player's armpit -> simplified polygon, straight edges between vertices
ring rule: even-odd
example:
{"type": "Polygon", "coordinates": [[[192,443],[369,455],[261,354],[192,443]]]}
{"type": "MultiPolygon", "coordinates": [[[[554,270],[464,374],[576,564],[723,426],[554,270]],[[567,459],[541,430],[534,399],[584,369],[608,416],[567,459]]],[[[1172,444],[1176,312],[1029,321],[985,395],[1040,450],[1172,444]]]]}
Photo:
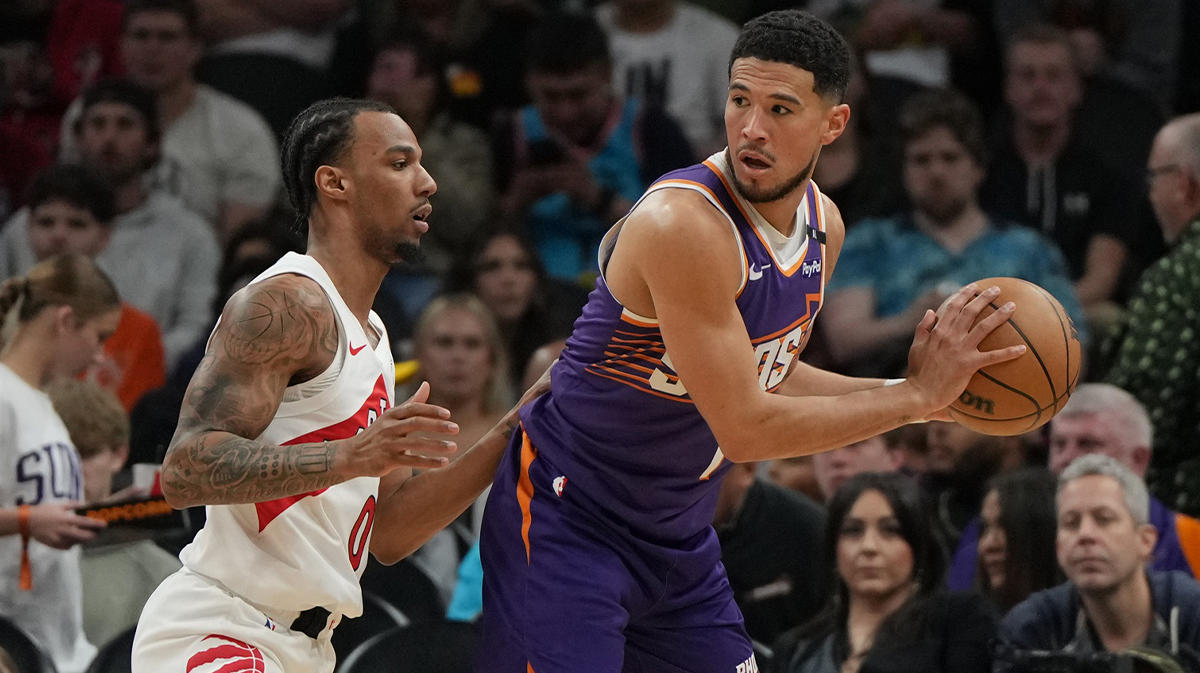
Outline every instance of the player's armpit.
{"type": "Polygon", "coordinates": [[[227,305],[207,351],[186,392],[177,429],[163,465],[162,482],[165,497],[176,507],[257,502],[320,489],[341,481],[333,469],[335,446],[331,443],[305,444],[282,447],[252,440],[263,432],[275,415],[289,382],[318,374],[331,364],[339,342],[334,311],[323,291],[311,280],[288,274],[268,279],[240,291],[227,305]]]}

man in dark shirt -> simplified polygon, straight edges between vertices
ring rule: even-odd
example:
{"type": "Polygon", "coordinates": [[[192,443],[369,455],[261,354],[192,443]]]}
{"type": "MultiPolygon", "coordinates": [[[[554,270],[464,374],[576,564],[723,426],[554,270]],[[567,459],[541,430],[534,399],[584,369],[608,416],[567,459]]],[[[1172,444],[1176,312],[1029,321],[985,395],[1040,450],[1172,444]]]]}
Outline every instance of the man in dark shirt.
{"type": "Polygon", "coordinates": [[[1075,139],[1072,126],[1083,88],[1068,35],[1049,26],[1032,26],[1017,34],[1007,51],[1005,95],[1011,112],[1012,128],[999,142],[979,199],[986,210],[1037,229],[1056,242],[1063,253],[1080,302],[1088,311],[1117,297],[1122,269],[1138,241],[1143,201],[1138,191],[1116,176],[1090,150],[1075,139]]]}
{"type": "Polygon", "coordinates": [[[769,645],[783,632],[806,621],[820,609],[824,594],[824,567],[820,541],[824,539],[826,514],[822,507],[802,495],[756,477],[756,463],[742,463],[734,466],[722,484],[714,520],[722,551],[722,559],[748,634],[756,642],[769,645]]]}

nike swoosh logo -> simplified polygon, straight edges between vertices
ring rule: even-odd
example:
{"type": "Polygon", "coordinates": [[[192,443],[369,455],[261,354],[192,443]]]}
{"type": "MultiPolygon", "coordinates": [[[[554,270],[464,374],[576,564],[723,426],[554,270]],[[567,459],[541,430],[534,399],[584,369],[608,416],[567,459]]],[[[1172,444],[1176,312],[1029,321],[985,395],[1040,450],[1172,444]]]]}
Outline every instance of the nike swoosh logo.
{"type": "Polygon", "coordinates": [[[759,269],[752,265],[750,266],[748,274],[749,280],[756,280],[760,279],[763,275],[763,270],[771,267],[771,264],[766,264],[759,269]]]}
{"type": "Polygon", "coordinates": [[[350,355],[352,356],[356,355],[366,347],[366,343],[356,348],[351,345],[349,348],[350,355]]]}

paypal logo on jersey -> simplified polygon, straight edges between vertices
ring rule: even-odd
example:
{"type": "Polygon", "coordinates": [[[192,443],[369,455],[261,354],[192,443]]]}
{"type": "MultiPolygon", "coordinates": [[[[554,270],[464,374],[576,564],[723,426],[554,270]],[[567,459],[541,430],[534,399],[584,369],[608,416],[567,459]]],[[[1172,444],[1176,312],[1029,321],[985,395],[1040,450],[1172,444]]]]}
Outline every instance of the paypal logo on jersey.
{"type": "Polygon", "coordinates": [[[801,270],[801,275],[807,278],[822,271],[822,259],[817,259],[810,262],[807,261],[802,263],[801,270]]]}

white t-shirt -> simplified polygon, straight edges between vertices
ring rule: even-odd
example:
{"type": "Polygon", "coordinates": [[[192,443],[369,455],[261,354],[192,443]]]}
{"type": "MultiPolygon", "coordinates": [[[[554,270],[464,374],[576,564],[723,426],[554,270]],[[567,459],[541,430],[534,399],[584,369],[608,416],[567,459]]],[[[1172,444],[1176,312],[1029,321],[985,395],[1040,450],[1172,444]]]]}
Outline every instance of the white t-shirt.
{"type": "MultiPolygon", "coordinates": [[[[5,365],[0,364],[0,507],[82,501],[82,473],[79,459],[66,429],[47,395],[29,385],[5,365]]],[[[87,641],[83,630],[80,550],[78,546],[66,551],[55,550],[32,539],[29,544],[33,589],[25,592],[19,588],[21,539],[19,535],[0,536],[0,613],[26,631],[50,656],[61,673],[83,673],[97,649],[87,641]]]]}
{"type": "MultiPolygon", "coordinates": [[[[178,197],[190,209],[211,223],[216,223],[224,203],[235,203],[253,206],[267,206],[274,199],[282,183],[277,145],[273,133],[261,115],[243,102],[203,84],[197,84],[192,105],[164,131],[161,150],[162,158],[148,176],[149,186],[178,197]]],[[[81,101],[76,99],[65,113],[61,127],[59,155],[61,161],[79,161],[78,147],[72,131],[81,112],[81,101]]]]}
{"type": "Polygon", "coordinates": [[[611,2],[596,8],[597,20],[610,36],[610,47],[614,64],[614,83],[620,93],[636,96],[644,100],[661,102],[669,114],[679,122],[698,155],[724,145],[724,112],[728,91],[728,59],[739,32],[736,24],[707,9],[680,2],[669,24],[655,33],[630,33],[616,25],[616,9],[611,2]]]}

